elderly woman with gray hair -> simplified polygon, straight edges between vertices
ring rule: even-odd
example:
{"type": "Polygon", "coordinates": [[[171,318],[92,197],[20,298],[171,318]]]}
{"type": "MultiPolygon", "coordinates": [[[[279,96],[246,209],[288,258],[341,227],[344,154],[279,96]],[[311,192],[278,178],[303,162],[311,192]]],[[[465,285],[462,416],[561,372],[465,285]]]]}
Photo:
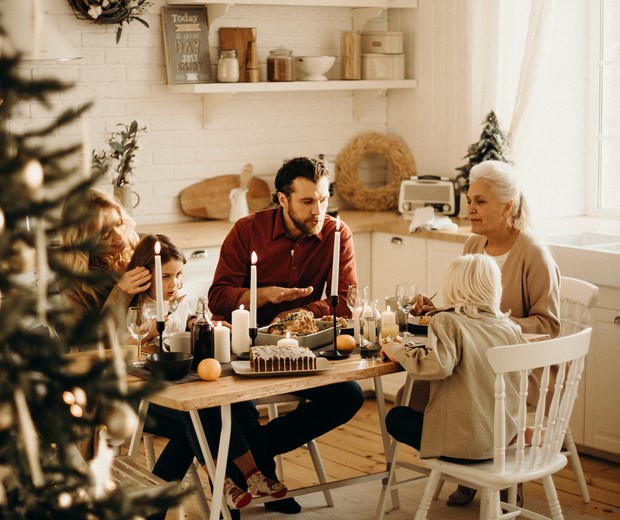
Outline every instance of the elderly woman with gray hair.
{"type": "MultiPolygon", "coordinates": [[[[467,196],[468,216],[473,234],[465,243],[463,254],[482,253],[492,258],[500,268],[502,280],[502,297],[500,307],[502,311],[510,313],[510,319],[519,325],[524,333],[546,334],[555,338],[560,332],[559,270],[547,247],[536,237],[529,227],[529,210],[519,185],[515,168],[506,162],[496,161],[483,161],[471,169],[467,196]]],[[[460,486],[448,499],[449,506],[466,506],[474,497],[476,491],[460,486]]],[[[411,312],[415,315],[424,314],[436,308],[426,295],[419,294],[411,312]]],[[[423,409],[425,405],[419,398],[425,392],[417,391],[419,397],[410,404],[415,409],[423,409]]],[[[535,402],[538,396],[533,393],[528,402],[535,402]]]]}

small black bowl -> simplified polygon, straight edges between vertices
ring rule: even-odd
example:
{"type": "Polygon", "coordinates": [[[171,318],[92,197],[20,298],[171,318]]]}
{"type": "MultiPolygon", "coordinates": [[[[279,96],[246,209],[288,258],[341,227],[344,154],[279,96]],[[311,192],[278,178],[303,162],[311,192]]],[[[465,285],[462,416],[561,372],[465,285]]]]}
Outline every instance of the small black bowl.
{"type": "Polygon", "coordinates": [[[188,374],[192,364],[193,358],[191,354],[183,352],[160,352],[147,355],[147,366],[149,370],[154,376],[167,380],[172,381],[180,379],[188,374]]]}

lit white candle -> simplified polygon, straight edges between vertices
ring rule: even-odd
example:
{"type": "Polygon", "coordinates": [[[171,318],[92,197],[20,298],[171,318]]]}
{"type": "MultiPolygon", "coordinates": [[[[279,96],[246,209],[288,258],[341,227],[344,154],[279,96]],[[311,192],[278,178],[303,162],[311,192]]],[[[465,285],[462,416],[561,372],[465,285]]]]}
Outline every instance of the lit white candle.
{"type": "Polygon", "coordinates": [[[336,222],[336,230],[334,238],[333,265],[332,263],[332,277],[331,290],[330,295],[338,295],[339,268],[340,258],[340,218],[338,215],[336,222]]]}
{"type": "Polygon", "coordinates": [[[249,334],[249,321],[250,313],[242,304],[239,309],[234,310],[232,313],[232,349],[233,353],[238,354],[248,351],[251,340],[249,334]]]}
{"type": "Polygon", "coordinates": [[[257,256],[254,250],[251,255],[251,260],[250,285],[250,320],[249,324],[250,328],[257,328],[257,319],[256,315],[257,311],[257,274],[256,270],[257,256]]]}
{"type": "Polygon", "coordinates": [[[221,363],[226,363],[230,362],[230,333],[229,329],[218,322],[214,329],[215,357],[215,359],[221,363]]]}
{"type": "Polygon", "coordinates": [[[391,307],[388,305],[386,309],[386,311],[381,312],[381,326],[397,324],[396,323],[396,318],[395,313],[391,311],[391,307]]]}
{"type": "Polygon", "coordinates": [[[281,346],[282,347],[286,346],[291,347],[297,347],[299,344],[297,339],[293,338],[292,339],[289,331],[287,331],[285,337],[277,341],[277,346],[281,346]]]}
{"type": "Polygon", "coordinates": [[[161,253],[161,244],[158,240],[154,245],[155,257],[155,274],[156,300],[156,319],[159,323],[164,321],[163,285],[162,287],[162,269],[160,251],[161,253]]]}

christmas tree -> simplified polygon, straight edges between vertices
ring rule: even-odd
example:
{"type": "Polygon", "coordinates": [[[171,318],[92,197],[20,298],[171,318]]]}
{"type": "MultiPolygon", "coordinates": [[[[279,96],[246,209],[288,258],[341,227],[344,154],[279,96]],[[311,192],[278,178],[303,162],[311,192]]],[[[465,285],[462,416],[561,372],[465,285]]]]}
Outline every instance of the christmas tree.
{"type": "Polygon", "coordinates": [[[137,493],[123,481],[115,482],[110,476],[113,454],[107,442],[113,438],[126,439],[136,422],[136,410],[139,400],[156,390],[156,383],[148,383],[135,390],[127,387],[124,362],[109,319],[96,313],[75,322],[53,288],[76,278],[60,261],[62,248],[49,242],[61,226],[59,209],[66,198],[78,196],[94,184],[97,178],[85,179],[82,172],[66,171],[66,159],[81,149],[80,143],[55,149],[45,146],[46,137],[75,121],[89,107],[61,112],[48,126],[19,132],[10,129],[12,116],[21,103],[39,103],[50,109],[52,97],[71,86],[54,79],[36,80],[20,77],[20,56],[0,56],[0,207],[0,519],[136,519],[162,510],[179,501],[178,485],[165,486],[156,494],[137,493]],[[85,366],[76,369],[70,351],[94,349],[85,366]],[[93,456],[83,456],[90,442],[95,447],[93,456]]]}
{"type": "Polygon", "coordinates": [[[468,147],[467,154],[464,158],[468,160],[467,164],[455,169],[461,172],[456,178],[457,188],[459,192],[467,190],[469,185],[469,171],[476,165],[485,160],[496,160],[510,163],[509,156],[509,143],[508,138],[501,128],[495,113],[492,110],[485,118],[483,122],[483,129],[478,142],[472,144],[468,147]]]}

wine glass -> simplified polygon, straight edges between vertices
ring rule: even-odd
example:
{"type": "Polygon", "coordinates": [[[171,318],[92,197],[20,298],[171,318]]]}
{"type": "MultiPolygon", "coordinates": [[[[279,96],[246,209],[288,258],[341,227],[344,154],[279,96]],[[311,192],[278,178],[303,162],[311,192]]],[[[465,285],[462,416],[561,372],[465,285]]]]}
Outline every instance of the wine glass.
{"type": "Polygon", "coordinates": [[[415,298],[417,295],[417,289],[415,284],[411,282],[401,282],[397,284],[395,294],[396,301],[400,309],[405,314],[401,328],[402,335],[405,336],[410,335],[407,329],[409,313],[413,306],[415,298]]]}
{"type": "Polygon", "coordinates": [[[151,329],[152,321],[150,310],[149,308],[141,306],[134,307],[129,307],[127,314],[127,326],[130,334],[137,342],[137,360],[136,365],[139,366],[143,364],[140,358],[141,354],[141,347],[142,341],[148,334],[151,329]]]}
{"type": "Polygon", "coordinates": [[[347,291],[346,302],[347,306],[352,313],[353,310],[361,305],[361,302],[358,295],[358,285],[349,285],[347,291]]]}

